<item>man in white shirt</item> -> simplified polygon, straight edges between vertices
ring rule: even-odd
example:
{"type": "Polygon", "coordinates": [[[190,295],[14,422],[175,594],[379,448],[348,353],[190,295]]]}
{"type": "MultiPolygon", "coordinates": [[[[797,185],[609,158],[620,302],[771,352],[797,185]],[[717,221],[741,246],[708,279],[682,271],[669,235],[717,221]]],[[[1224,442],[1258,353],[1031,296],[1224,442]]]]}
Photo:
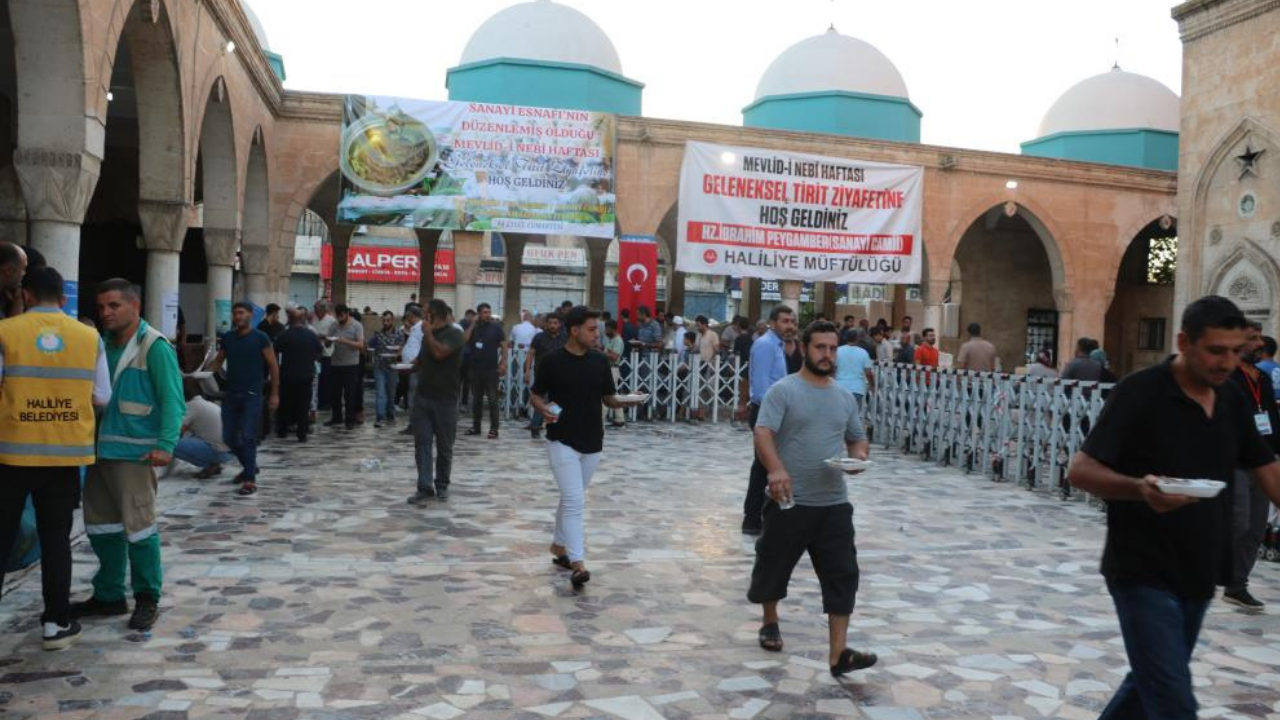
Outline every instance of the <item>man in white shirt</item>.
{"type": "Polygon", "coordinates": [[[189,389],[186,394],[187,404],[181,430],[181,436],[172,454],[175,458],[191,464],[201,469],[194,475],[198,479],[206,479],[222,474],[222,464],[229,461],[234,457],[222,439],[221,407],[189,389]]]}
{"type": "MultiPolygon", "coordinates": [[[[323,349],[319,362],[320,368],[317,379],[316,395],[317,399],[316,409],[322,411],[330,409],[331,359],[335,349],[335,344],[326,344],[323,349]]],[[[314,305],[315,318],[311,325],[312,328],[320,338],[329,338],[333,333],[333,328],[337,321],[335,317],[329,313],[329,306],[326,300],[317,300],[314,305]]]]}
{"type": "Polygon", "coordinates": [[[532,314],[527,310],[523,310],[521,314],[521,322],[512,328],[511,335],[511,340],[514,348],[518,349],[523,348],[528,348],[532,342],[538,331],[537,327],[532,323],[532,314]]]}
{"type": "MultiPolygon", "coordinates": [[[[401,351],[401,360],[403,364],[415,365],[421,351],[423,340],[423,312],[421,306],[412,304],[405,308],[405,321],[410,327],[407,339],[401,351]]],[[[405,435],[412,435],[412,410],[417,394],[418,374],[410,370],[401,372],[407,373],[409,378],[408,407],[410,420],[400,434],[405,435]]]]}

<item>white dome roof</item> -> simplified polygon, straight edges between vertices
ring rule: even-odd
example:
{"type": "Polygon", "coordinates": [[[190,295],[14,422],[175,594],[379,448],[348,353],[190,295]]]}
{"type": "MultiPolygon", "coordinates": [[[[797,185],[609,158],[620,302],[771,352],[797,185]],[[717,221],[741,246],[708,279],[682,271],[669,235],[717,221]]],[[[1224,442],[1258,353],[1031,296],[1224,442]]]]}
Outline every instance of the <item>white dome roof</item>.
{"type": "Polygon", "coordinates": [[[908,92],[903,78],[889,58],[869,43],[838,33],[833,27],[825,33],[805,39],[793,45],[778,56],[762,75],[756,90],[755,100],[768,96],[827,91],[842,91],[907,98],[908,92]]]}
{"type": "Polygon", "coordinates": [[[270,47],[265,30],[258,17],[247,2],[245,0],[241,0],[240,5],[247,18],[261,48],[265,51],[269,51],[270,47]]]}
{"type": "Polygon", "coordinates": [[[1177,94],[1158,81],[1143,75],[1123,71],[1116,67],[1110,71],[1085,79],[1070,88],[1051,106],[1041,122],[1038,137],[1045,137],[1056,133],[1141,128],[1178,132],[1180,120],[1180,100],[1177,94]]]}
{"type": "Polygon", "coordinates": [[[502,57],[586,65],[622,75],[622,67],[617,51],[606,33],[586,15],[573,8],[546,0],[533,0],[508,7],[492,16],[477,29],[464,48],[460,61],[463,65],[502,57]]]}

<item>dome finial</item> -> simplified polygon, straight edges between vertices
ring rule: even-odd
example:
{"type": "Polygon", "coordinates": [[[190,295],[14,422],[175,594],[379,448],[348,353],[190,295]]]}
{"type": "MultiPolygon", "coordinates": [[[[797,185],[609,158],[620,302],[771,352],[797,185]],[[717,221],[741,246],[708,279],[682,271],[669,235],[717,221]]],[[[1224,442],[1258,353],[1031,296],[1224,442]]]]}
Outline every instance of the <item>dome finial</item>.
{"type": "Polygon", "coordinates": [[[835,28],[834,23],[831,23],[827,31],[829,33],[838,33],[837,29],[835,28]]]}
{"type": "Polygon", "coordinates": [[[1119,64],[1120,44],[1120,38],[1116,37],[1115,40],[1115,55],[1112,70],[1115,71],[1121,71],[1121,68],[1119,64]]]}

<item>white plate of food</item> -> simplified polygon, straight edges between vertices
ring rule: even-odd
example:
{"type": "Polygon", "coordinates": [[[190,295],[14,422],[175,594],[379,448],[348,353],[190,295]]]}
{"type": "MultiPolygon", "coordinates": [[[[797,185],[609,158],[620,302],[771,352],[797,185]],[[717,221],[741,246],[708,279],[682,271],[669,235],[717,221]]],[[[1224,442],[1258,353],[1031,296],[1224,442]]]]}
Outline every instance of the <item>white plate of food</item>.
{"type": "Polygon", "coordinates": [[[851,457],[833,457],[823,461],[829,466],[845,472],[864,471],[874,465],[874,462],[869,460],[863,460],[851,457]]]}
{"type": "Polygon", "coordinates": [[[1165,477],[1157,480],[1157,486],[1160,491],[1167,494],[1173,494],[1199,498],[1214,498],[1226,487],[1226,483],[1219,481],[1204,479],[1182,479],[1165,477]]]}
{"type": "Polygon", "coordinates": [[[629,403],[641,403],[648,399],[650,395],[646,393],[631,393],[627,394],[621,394],[616,397],[620,402],[629,403]]]}
{"type": "Polygon", "coordinates": [[[401,371],[406,370],[410,370],[415,366],[411,363],[398,363],[390,366],[393,370],[401,371]]]}

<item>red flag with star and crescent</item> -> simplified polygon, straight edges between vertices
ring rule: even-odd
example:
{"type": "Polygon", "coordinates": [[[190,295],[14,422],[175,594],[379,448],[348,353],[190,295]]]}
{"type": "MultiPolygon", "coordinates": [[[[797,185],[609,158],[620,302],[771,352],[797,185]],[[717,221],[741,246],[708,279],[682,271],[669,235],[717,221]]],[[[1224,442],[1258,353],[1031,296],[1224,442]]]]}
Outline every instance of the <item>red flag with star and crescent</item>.
{"type": "Polygon", "coordinates": [[[624,235],[619,238],[618,273],[618,311],[629,308],[631,318],[636,319],[636,309],[643,304],[652,312],[655,308],[657,299],[658,251],[655,237],[646,235],[624,235]]]}

